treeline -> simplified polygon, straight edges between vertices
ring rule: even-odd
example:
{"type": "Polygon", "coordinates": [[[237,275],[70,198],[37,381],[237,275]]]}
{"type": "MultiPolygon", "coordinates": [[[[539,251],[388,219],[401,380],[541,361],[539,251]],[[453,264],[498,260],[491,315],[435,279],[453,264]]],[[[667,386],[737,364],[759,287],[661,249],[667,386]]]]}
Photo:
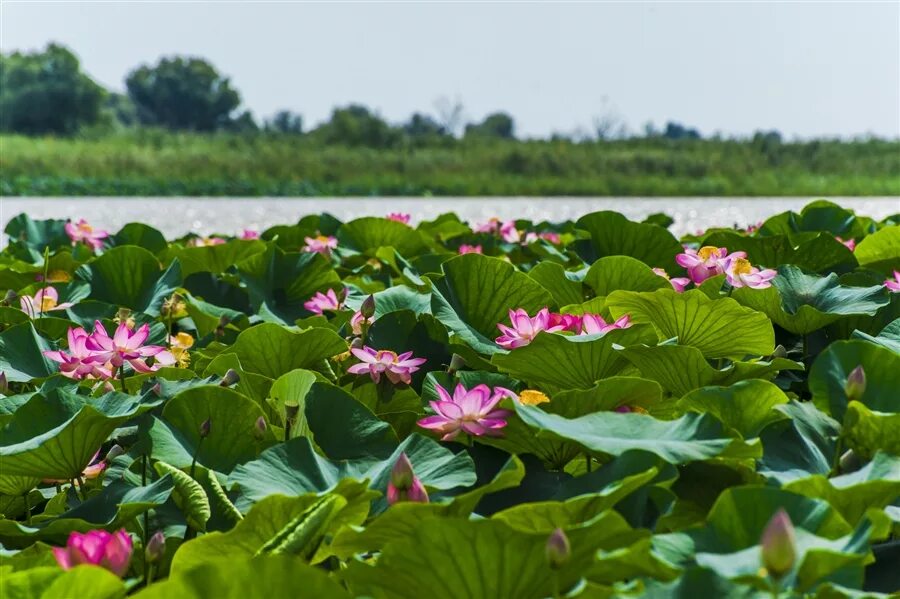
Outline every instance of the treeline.
{"type": "MultiPolygon", "coordinates": [[[[241,93],[209,62],[197,57],[163,57],[156,65],[140,65],[125,77],[125,95],[105,89],[83,72],[77,58],[68,48],[51,43],[45,50],[31,53],[16,52],[0,56],[0,131],[28,135],[71,136],[77,134],[104,134],[139,128],[159,128],[176,132],[218,132],[305,136],[320,144],[380,148],[448,145],[461,138],[471,140],[511,140],[517,138],[514,118],[503,111],[490,114],[479,122],[465,123],[461,103],[445,101],[438,108],[436,116],[417,112],[403,123],[390,123],[365,106],[355,104],[335,109],[327,122],[307,131],[301,114],[286,109],[260,121],[242,105],[241,93]]],[[[648,124],[641,135],[630,135],[618,117],[608,114],[594,120],[593,130],[567,136],[557,134],[552,138],[584,142],[629,137],[638,137],[693,141],[702,137],[696,129],[671,121],[660,129],[648,124]]],[[[753,143],[770,146],[783,142],[778,131],[756,132],[753,143]]]]}

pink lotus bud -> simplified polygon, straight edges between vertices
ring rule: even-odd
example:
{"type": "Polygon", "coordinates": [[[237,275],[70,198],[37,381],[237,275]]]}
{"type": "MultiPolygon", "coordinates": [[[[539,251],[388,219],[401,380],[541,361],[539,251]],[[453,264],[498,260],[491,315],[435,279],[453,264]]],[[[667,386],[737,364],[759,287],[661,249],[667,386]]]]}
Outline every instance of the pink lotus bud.
{"type": "Polygon", "coordinates": [[[0,371],[0,394],[4,394],[4,395],[8,394],[9,390],[8,381],[4,371],[0,371]]]}
{"type": "Polygon", "coordinates": [[[209,418],[201,423],[199,430],[199,435],[201,439],[209,436],[211,429],[211,421],[209,418]]]}
{"type": "Polygon", "coordinates": [[[68,570],[78,565],[85,564],[95,565],[106,569],[121,577],[127,572],[133,550],[132,538],[122,529],[114,533],[110,533],[104,530],[96,530],[85,533],[72,532],[69,537],[65,548],[55,547],[52,552],[58,563],[64,570],[68,570]]]}
{"type": "Polygon", "coordinates": [[[793,568],[796,560],[795,532],[790,517],[784,509],[780,508],[771,519],[763,532],[761,540],[761,551],[763,564],[771,575],[775,578],[781,578],[793,568]]]}
{"type": "Polygon", "coordinates": [[[267,428],[267,424],[264,416],[259,416],[255,423],[253,434],[258,439],[264,439],[267,428]]]}
{"type": "Polygon", "coordinates": [[[369,295],[363,302],[360,308],[360,312],[361,312],[364,318],[368,319],[373,317],[375,313],[376,306],[375,299],[373,295],[369,295]]]}
{"type": "Polygon", "coordinates": [[[849,374],[844,386],[844,390],[848,401],[860,401],[866,390],[866,376],[862,365],[858,365],[849,374]]]}
{"type": "Polygon", "coordinates": [[[571,548],[570,543],[564,531],[560,528],[556,528],[550,535],[547,540],[545,547],[545,555],[552,569],[559,569],[567,562],[571,555],[571,548]]]}
{"type": "Polygon", "coordinates": [[[420,480],[415,476],[412,465],[405,453],[401,453],[392,469],[387,490],[387,500],[389,505],[404,501],[427,503],[429,499],[426,490],[420,480]]]}
{"type": "Polygon", "coordinates": [[[156,562],[164,556],[165,552],[165,537],[162,531],[158,531],[149,538],[145,551],[146,560],[151,563],[156,562]]]}
{"type": "Polygon", "coordinates": [[[240,381],[240,375],[233,369],[228,369],[223,377],[219,383],[219,385],[224,387],[228,387],[240,381]]]}

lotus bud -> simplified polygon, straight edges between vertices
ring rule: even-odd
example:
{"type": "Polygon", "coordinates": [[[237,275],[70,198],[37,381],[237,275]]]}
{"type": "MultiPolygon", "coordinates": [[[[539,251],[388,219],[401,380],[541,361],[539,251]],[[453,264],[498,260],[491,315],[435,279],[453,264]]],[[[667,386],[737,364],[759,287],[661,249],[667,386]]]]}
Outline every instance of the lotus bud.
{"type": "Polygon", "coordinates": [[[220,386],[224,387],[228,387],[240,381],[240,375],[233,369],[228,369],[223,377],[219,383],[220,386]]]}
{"type": "Polygon", "coordinates": [[[253,431],[254,437],[260,440],[264,438],[267,430],[267,424],[264,416],[259,416],[256,421],[254,427],[253,431]]]}
{"type": "Polygon", "coordinates": [[[426,489],[419,479],[415,476],[412,465],[405,453],[401,453],[394,465],[391,472],[387,490],[387,500],[389,505],[405,501],[427,503],[429,500],[426,489]]]}
{"type": "Polygon", "coordinates": [[[795,532],[790,517],[784,509],[780,508],[771,519],[763,532],[761,540],[761,552],[763,564],[773,578],[779,579],[789,572],[794,566],[796,559],[795,532]]]}
{"type": "Polygon", "coordinates": [[[209,436],[211,429],[211,421],[208,417],[206,420],[201,423],[199,430],[199,435],[201,439],[209,436]]]}
{"type": "Polygon", "coordinates": [[[103,390],[108,393],[115,392],[116,390],[115,388],[110,381],[104,381],[103,385],[102,386],[103,390]]]}
{"type": "Polygon", "coordinates": [[[570,543],[564,531],[560,528],[556,528],[550,535],[547,540],[545,547],[545,555],[552,569],[559,569],[567,562],[571,555],[571,548],[570,543]]]}
{"type": "Polygon", "coordinates": [[[118,444],[114,444],[110,449],[105,457],[105,461],[108,463],[115,459],[115,458],[125,454],[125,450],[118,444]]]}
{"type": "Polygon", "coordinates": [[[452,375],[456,373],[466,365],[465,359],[457,354],[454,353],[451,358],[450,364],[449,364],[447,372],[452,375]]]}
{"type": "Polygon", "coordinates": [[[153,563],[161,559],[165,553],[165,537],[162,531],[158,531],[149,538],[145,550],[146,560],[151,563],[153,563]]]}
{"type": "Polygon", "coordinates": [[[373,295],[369,295],[363,302],[360,308],[360,312],[361,312],[364,318],[369,319],[373,317],[375,313],[376,306],[375,299],[373,295]]]}
{"type": "Polygon", "coordinates": [[[9,391],[9,387],[7,378],[5,372],[0,371],[0,394],[6,395],[9,391]]]}
{"type": "Polygon", "coordinates": [[[866,390],[866,376],[862,365],[858,365],[849,374],[844,386],[845,395],[849,401],[860,401],[866,390]]]}

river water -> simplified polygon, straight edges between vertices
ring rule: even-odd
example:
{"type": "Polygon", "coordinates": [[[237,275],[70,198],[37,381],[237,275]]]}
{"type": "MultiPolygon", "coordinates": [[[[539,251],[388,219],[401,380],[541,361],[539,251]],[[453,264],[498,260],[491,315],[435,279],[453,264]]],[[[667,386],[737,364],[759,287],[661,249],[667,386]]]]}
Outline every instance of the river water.
{"type": "MultiPolygon", "coordinates": [[[[616,210],[636,221],[656,212],[665,212],[675,219],[671,229],[677,235],[714,226],[749,225],[786,210],[798,211],[811,200],[804,198],[568,198],[564,197],[542,198],[491,197],[485,198],[420,197],[416,198],[207,198],[185,197],[145,198],[124,197],[60,198],[35,198],[1,197],[0,202],[0,221],[3,225],[15,215],[25,212],[35,219],[60,218],[85,218],[95,226],[113,232],[128,222],[143,222],[160,230],[168,237],[180,236],[189,232],[205,235],[213,233],[234,234],[245,228],[261,230],[275,224],[293,223],[306,214],[328,212],[344,221],[361,216],[382,216],[390,212],[410,213],[414,222],[431,219],[445,212],[455,212],[471,223],[481,223],[491,217],[557,221],[575,219],[584,214],[600,210],[616,210]]],[[[879,219],[900,211],[900,198],[837,198],[829,199],[862,214],[879,219]]]]}

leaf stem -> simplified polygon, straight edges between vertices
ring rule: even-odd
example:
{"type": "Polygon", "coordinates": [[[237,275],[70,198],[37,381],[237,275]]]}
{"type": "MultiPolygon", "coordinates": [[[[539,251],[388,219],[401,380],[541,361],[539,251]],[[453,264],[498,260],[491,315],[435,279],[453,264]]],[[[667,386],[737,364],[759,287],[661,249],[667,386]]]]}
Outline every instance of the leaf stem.
{"type": "MultiPolygon", "coordinates": [[[[149,581],[151,576],[149,564],[146,557],[146,550],[148,539],[149,517],[148,512],[146,509],[143,514],[142,541],[142,545],[145,551],[144,568],[144,577],[147,582],[148,587],[150,583],[149,581]]],[[[146,487],[147,473],[147,455],[145,452],[141,457],[141,483],[142,487],[146,487]]]]}
{"type": "Polygon", "coordinates": [[[586,470],[589,474],[592,470],[592,459],[590,455],[591,454],[585,453],[586,466],[586,470]]]}
{"type": "MultiPolygon", "coordinates": [[[[49,246],[45,246],[44,253],[44,267],[42,283],[43,283],[45,287],[48,285],[49,267],[49,258],[50,250],[49,246]]],[[[43,294],[38,311],[38,318],[41,318],[43,313],[43,294]]]]}
{"type": "Polygon", "coordinates": [[[32,523],[32,519],[30,501],[29,496],[30,490],[25,493],[24,497],[24,501],[26,516],[26,524],[30,526],[32,523]]]}

